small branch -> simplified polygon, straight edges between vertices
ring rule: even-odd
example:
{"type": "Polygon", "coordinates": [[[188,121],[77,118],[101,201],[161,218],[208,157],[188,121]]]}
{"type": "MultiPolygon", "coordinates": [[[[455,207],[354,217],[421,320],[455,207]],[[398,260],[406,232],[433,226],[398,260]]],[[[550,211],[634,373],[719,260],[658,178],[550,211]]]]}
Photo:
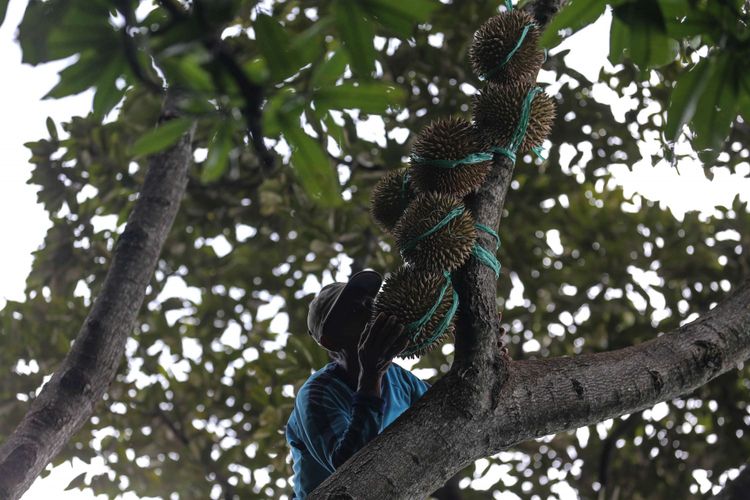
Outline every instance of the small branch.
{"type": "Polygon", "coordinates": [[[179,428],[169,417],[166,413],[157,406],[156,415],[164,422],[176,438],[185,446],[189,446],[190,440],[184,432],[181,425],[179,428]]]}
{"type": "MultiPolygon", "coordinates": [[[[174,147],[149,158],[149,166],[140,195],[113,252],[112,263],[101,289],[68,354],[54,374],[31,404],[27,413],[12,433],[0,447],[0,496],[3,500],[19,498],[68,441],[89,419],[114,377],[125,351],[125,343],[133,327],[164,242],[176,216],[187,182],[187,171],[192,162],[192,130],[182,137],[174,147]]],[[[167,96],[165,111],[173,114],[171,97],[167,96]]]]}
{"type": "MultiPolygon", "coordinates": [[[[204,47],[215,56],[215,60],[223,67],[234,81],[243,97],[244,103],[242,111],[253,146],[266,172],[270,172],[274,168],[276,161],[276,157],[267,147],[264,141],[262,122],[262,108],[264,100],[264,88],[251,81],[228,47],[219,36],[213,34],[202,39],[204,47]]],[[[159,4],[172,15],[176,21],[186,20],[189,15],[175,0],[159,0],[159,4]]],[[[193,13],[207,31],[210,29],[208,23],[202,14],[201,2],[195,2],[193,13]]]]}
{"type": "Polygon", "coordinates": [[[245,104],[242,111],[249,131],[254,148],[266,170],[272,170],[275,164],[275,156],[267,147],[264,141],[262,125],[262,107],[264,99],[263,87],[252,82],[222,41],[217,37],[204,41],[204,46],[215,54],[217,60],[225,69],[234,80],[243,98],[245,104]]]}

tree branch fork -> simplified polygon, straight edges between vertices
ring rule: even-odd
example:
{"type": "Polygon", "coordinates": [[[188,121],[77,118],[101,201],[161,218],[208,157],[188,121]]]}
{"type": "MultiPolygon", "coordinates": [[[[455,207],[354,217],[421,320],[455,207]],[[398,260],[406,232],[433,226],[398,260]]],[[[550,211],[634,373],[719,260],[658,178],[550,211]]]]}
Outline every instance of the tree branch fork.
{"type": "MultiPolygon", "coordinates": [[[[546,359],[514,361],[507,357],[496,339],[501,331],[495,307],[495,276],[480,263],[470,262],[459,274],[457,281],[463,314],[457,327],[455,360],[451,370],[416,403],[380,435],[355,455],[320,486],[310,498],[424,498],[425,492],[433,491],[459,470],[477,459],[492,455],[523,441],[573,429],[644,409],[689,392],[745,362],[750,356],[750,280],[740,284],[728,298],[700,318],[675,330],[638,345],[608,352],[546,359]]],[[[494,185],[477,194],[479,204],[489,198],[504,198],[503,184],[511,179],[512,167],[503,158],[495,162],[494,185]]],[[[499,210],[494,210],[495,226],[499,218],[499,210]]],[[[493,222],[490,216],[481,222],[493,222]]]]}

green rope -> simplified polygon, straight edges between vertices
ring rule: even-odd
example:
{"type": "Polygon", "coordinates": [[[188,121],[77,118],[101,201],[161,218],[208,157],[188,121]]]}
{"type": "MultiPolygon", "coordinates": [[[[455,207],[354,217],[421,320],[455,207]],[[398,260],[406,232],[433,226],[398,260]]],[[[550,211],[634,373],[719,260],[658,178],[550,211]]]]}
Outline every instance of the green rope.
{"type": "Polygon", "coordinates": [[[418,164],[428,164],[435,167],[448,169],[457,167],[457,166],[465,164],[474,164],[492,160],[492,154],[484,152],[480,152],[478,153],[472,153],[463,158],[456,160],[428,159],[415,155],[411,156],[411,162],[418,164]]]}
{"type": "MultiPolygon", "coordinates": [[[[528,92],[523,101],[519,121],[509,143],[506,147],[495,146],[486,152],[472,153],[459,160],[428,160],[415,155],[411,159],[413,163],[426,163],[439,168],[454,168],[460,165],[469,165],[491,160],[494,154],[502,154],[515,163],[517,151],[524,139],[530,119],[532,102],[537,93],[543,90],[539,87],[535,87],[528,92]]],[[[495,238],[495,252],[486,249],[477,241],[472,248],[472,253],[481,263],[490,267],[498,279],[501,269],[501,265],[495,254],[500,246],[500,238],[496,231],[485,225],[477,223],[475,227],[495,238]]],[[[430,337],[402,352],[401,356],[409,356],[430,345],[443,335],[456,313],[459,300],[457,291],[453,288],[451,307],[430,337]]],[[[445,281],[439,292],[437,299],[430,309],[422,317],[405,326],[413,342],[421,331],[434,315],[445,297],[448,287],[452,285],[450,272],[444,271],[445,281]]],[[[416,246],[419,241],[434,234],[464,212],[465,208],[461,205],[453,209],[433,227],[405,244],[401,251],[402,255],[416,246]]],[[[500,67],[505,64],[520,46],[531,25],[527,25],[518,43],[500,67]]],[[[402,194],[405,194],[407,184],[409,180],[407,171],[402,182],[402,194]]],[[[534,146],[532,151],[543,159],[541,146],[534,146]]],[[[512,0],[505,0],[508,10],[512,9],[512,0]]]]}
{"type": "Polygon", "coordinates": [[[476,243],[472,249],[472,254],[483,264],[491,268],[495,274],[496,278],[499,278],[501,267],[500,263],[495,256],[489,251],[477,243],[476,243]]]}
{"type": "Polygon", "coordinates": [[[463,205],[460,205],[452,210],[440,221],[434,226],[422,234],[407,242],[403,247],[401,251],[402,254],[409,251],[415,247],[419,241],[430,236],[444,227],[454,219],[462,214],[465,210],[463,205]]]}
{"type": "Polygon", "coordinates": [[[512,49],[506,56],[497,66],[486,73],[480,76],[480,80],[484,81],[488,79],[494,75],[502,69],[511,59],[515,54],[521,47],[525,38],[530,30],[535,26],[532,22],[529,24],[525,25],[521,34],[515,45],[512,49]]]}
{"type": "Polygon", "coordinates": [[[508,12],[513,10],[513,4],[512,0],[505,0],[505,6],[508,12]]]}
{"type": "Polygon", "coordinates": [[[530,90],[524,99],[519,120],[519,121],[510,142],[507,147],[514,152],[517,151],[523,141],[528,125],[531,113],[531,104],[536,94],[537,94],[543,91],[540,87],[535,87],[530,90]]]}
{"type": "Polygon", "coordinates": [[[495,250],[498,250],[500,246],[500,238],[497,232],[485,225],[480,223],[476,223],[475,226],[476,228],[481,230],[485,232],[494,238],[496,242],[495,250]]]}
{"type": "MultiPolygon", "coordinates": [[[[496,278],[498,278],[501,270],[501,265],[494,253],[481,246],[478,241],[477,241],[472,249],[472,254],[482,263],[492,269],[495,274],[496,278]]],[[[495,250],[496,252],[500,245],[500,239],[498,234],[492,229],[485,225],[477,223],[475,227],[491,235],[496,241],[495,250]]]]}
{"type": "Polygon", "coordinates": [[[515,163],[516,159],[516,153],[513,151],[509,149],[498,146],[491,148],[491,152],[500,154],[505,156],[511,160],[511,162],[515,163]]]}
{"type": "MultiPolygon", "coordinates": [[[[457,291],[453,289],[451,306],[431,336],[420,343],[402,352],[400,356],[408,356],[428,346],[444,334],[445,331],[449,326],[458,308],[458,296],[457,291]]],[[[436,301],[427,313],[417,320],[407,325],[405,329],[411,333],[411,340],[415,341],[419,333],[436,312],[442,301],[448,288],[452,283],[450,273],[444,271],[445,281],[439,293],[436,301]]]]}

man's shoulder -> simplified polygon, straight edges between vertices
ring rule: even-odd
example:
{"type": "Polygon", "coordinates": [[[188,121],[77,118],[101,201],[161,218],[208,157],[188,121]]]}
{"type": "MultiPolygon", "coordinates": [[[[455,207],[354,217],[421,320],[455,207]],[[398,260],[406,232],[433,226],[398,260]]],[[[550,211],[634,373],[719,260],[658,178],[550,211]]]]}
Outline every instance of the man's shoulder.
{"type": "Polygon", "coordinates": [[[343,385],[334,373],[335,364],[332,362],[326,365],[309,376],[300,388],[295,399],[297,403],[311,399],[316,399],[336,395],[343,390],[343,385]]]}
{"type": "Polygon", "coordinates": [[[311,374],[310,375],[300,388],[300,392],[309,388],[324,384],[333,377],[332,369],[332,363],[329,363],[324,366],[311,374]]]}
{"type": "Polygon", "coordinates": [[[393,382],[399,384],[406,389],[420,395],[424,393],[431,385],[428,381],[423,380],[409,370],[393,363],[389,372],[391,375],[393,382]]]}
{"type": "Polygon", "coordinates": [[[406,383],[412,383],[420,381],[420,379],[410,371],[395,363],[392,363],[389,369],[390,374],[394,377],[401,380],[406,383]]]}

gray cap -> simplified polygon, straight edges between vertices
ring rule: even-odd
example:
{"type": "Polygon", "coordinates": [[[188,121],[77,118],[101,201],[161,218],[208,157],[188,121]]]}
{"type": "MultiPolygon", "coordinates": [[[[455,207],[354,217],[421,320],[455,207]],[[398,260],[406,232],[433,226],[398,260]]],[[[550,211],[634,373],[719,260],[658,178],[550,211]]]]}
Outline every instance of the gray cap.
{"type": "Polygon", "coordinates": [[[383,280],[382,276],[377,272],[371,269],[365,269],[351,276],[347,283],[338,282],[325,285],[310,304],[307,319],[307,326],[309,331],[316,339],[320,339],[330,320],[340,313],[336,306],[339,302],[340,297],[351,294],[366,295],[374,298],[379,290],[383,280]]]}

